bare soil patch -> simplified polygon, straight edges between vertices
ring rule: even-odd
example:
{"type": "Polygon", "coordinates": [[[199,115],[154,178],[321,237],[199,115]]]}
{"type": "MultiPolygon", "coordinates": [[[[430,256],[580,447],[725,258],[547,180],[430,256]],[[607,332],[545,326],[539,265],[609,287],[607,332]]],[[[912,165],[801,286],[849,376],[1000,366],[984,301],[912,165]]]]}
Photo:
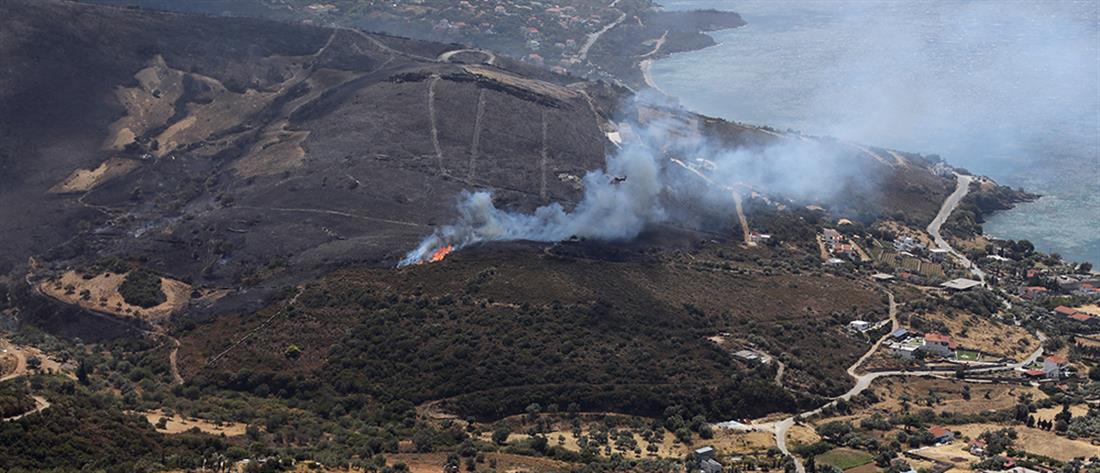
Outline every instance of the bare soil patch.
{"type": "Polygon", "coordinates": [[[63,181],[52,187],[48,192],[61,194],[86,192],[116,177],[126,174],[141,166],[140,162],[135,160],[116,157],[112,157],[102,163],[94,169],[76,169],[63,181]]]}

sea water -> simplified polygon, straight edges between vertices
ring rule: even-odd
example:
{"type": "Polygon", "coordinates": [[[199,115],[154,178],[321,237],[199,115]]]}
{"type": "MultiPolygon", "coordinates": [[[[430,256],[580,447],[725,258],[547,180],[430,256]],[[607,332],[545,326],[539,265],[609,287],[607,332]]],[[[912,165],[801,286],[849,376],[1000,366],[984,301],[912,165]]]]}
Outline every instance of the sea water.
{"type": "Polygon", "coordinates": [[[719,46],[674,55],[653,64],[650,72],[657,87],[691,109],[708,115],[926,154],[938,154],[952,164],[995,179],[1000,183],[1042,194],[1043,198],[994,215],[983,226],[991,237],[1031,240],[1040,250],[1059,253],[1068,260],[1100,262],[1100,1],[959,1],[919,2],[852,0],[790,1],[778,0],[719,1],[711,0],[665,0],[662,5],[669,10],[712,8],[739,12],[748,23],[745,27],[712,33],[719,46]]]}

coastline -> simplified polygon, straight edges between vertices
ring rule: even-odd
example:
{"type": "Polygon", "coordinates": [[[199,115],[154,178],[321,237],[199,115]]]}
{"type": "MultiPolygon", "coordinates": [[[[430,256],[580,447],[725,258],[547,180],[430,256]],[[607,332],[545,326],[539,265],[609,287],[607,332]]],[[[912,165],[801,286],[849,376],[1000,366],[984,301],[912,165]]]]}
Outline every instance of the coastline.
{"type": "Polygon", "coordinates": [[[747,22],[736,12],[711,9],[680,11],[669,11],[654,9],[637,16],[638,22],[624,21],[603,32],[601,38],[585,51],[588,62],[593,68],[595,77],[602,76],[613,79],[634,90],[648,88],[660,91],[649,73],[650,66],[656,61],[676,53],[702,50],[719,44],[709,33],[746,26],[747,22]]]}

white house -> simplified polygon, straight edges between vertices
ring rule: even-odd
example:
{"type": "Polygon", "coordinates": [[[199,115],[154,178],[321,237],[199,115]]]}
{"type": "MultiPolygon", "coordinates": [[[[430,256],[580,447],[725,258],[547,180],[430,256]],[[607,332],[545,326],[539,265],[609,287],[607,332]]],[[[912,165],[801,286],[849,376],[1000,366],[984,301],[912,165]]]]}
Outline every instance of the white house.
{"type": "Polygon", "coordinates": [[[1056,379],[1065,374],[1065,370],[1068,365],[1068,361],[1065,356],[1057,355],[1049,355],[1044,358],[1042,369],[1043,374],[1047,377],[1052,379],[1056,379]]]}
{"type": "Polygon", "coordinates": [[[848,323],[849,330],[862,333],[867,331],[871,329],[873,325],[871,322],[860,320],[855,320],[848,323]]]}

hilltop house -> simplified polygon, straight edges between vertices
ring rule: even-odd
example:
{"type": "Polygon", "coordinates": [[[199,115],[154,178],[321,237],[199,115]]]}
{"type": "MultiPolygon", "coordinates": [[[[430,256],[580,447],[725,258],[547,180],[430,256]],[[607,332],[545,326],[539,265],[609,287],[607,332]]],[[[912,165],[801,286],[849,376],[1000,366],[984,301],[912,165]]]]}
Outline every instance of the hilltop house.
{"type": "Polygon", "coordinates": [[[946,443],[950,442],[954,440],[955,436],[954,432],[951,431],[941,426],[932,426],[928,429],[936,443],[946,443]]]}
{"type": "Polygon", "coordinates": [[[827,246],[832,247],[838,244],[843,242],[843,237],[837,230],[827,228],[823,230],[823,233],[827,246]]]}
{"type": "Polygon", "coordinates": [[[1045,376],[1052,379],[1057,379],[1066,374],[1065,371],[1068,366],[1068,361],[1065,356],[1057,355],[1050,355],[1045,357],[1043,362],[1042,371],[1045,376]]]}
{"type": "Polygon", "coordinates": [[[923,344],[920,348],[927,353],[949,358],[957,348],[957,343],[951,337],[939,333],[933,332],[925,335],[923,344]]]}

